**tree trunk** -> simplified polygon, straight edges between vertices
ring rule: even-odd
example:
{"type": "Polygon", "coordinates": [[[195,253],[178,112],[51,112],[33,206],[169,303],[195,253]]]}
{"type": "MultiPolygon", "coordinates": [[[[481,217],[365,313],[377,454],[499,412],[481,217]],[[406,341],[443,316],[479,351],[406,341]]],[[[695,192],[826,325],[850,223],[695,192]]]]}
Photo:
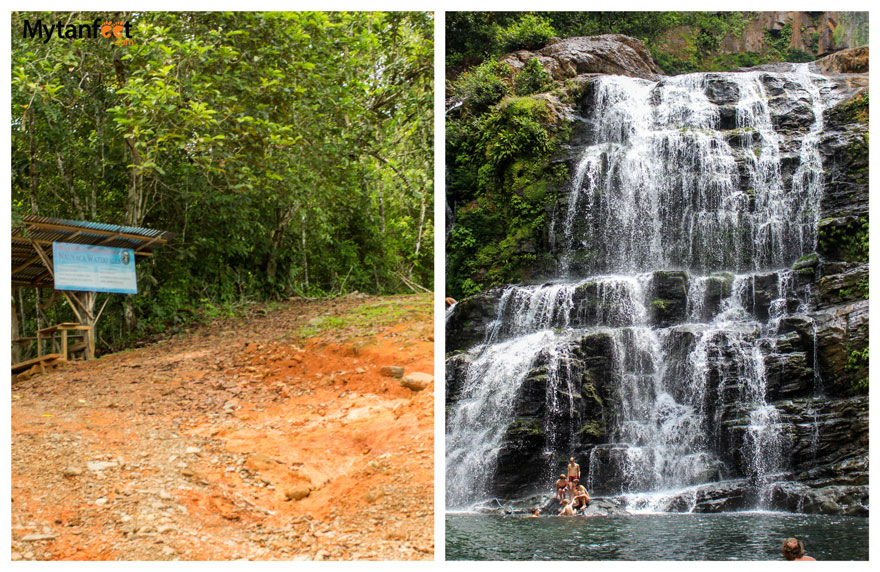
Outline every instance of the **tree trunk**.
{"type": "Polygon", "coordinates": [[[135,330],[137,326],[137,318],[130,295],[126,297],[123,303],[123,309],[124,327],[127,333],[135,330]]]}
{"type": "Polygon", "coordinates": [[[277,267],[278,255],[281,249],[286,229],[290,222],[294,213],[293,207],[288,207],[285,209],[276,209],[276,225],[270,243],[270,249],[266,257],[265,270],[267,279],[270,283],[274,283],[277,273],[277,267]]]}
{"type": "Polygon", "coordinates": [[[70,203],[73,207],[76,213],[76,216],[81,220],[85,220],[85,214],[73,184],[72,178],[64,162],[63,156],[61,152],[56,152],[56,159],[60,176],[66,188],[70,203]]]}
{"type": "Polygon", "coordinates": [[[35,331],[43,328],[42,319],[42,312],[40,308],[41,300],[41,296],[42,288],[35,288],[35,331]]]}
{"type": "MultiPolygon", "coordinates": [[[[418,257],[423,234],[426,211],[426,194],[422,193],[421,198],[420,215],[416,243],[414,253],[414,258],[418,257]]],[[[415,265],[415,260],[409,269],[408,277],[412,279],[412,272],[415,265]]]]}
{"type": "MultiPolygon", "coordinates": [[[[143,204],[143,180],[140,168],[142,157],[137,147],[138,141],[133,132],[133,128],[126,129],[126,134],[123,139],[131,159],[131,164],[129,178],[129,186],[124,217],[125,224],[133,226],[142,226],[144,213],[143,204]]],[[[127,75],[126,64],[118,56],[114,61],[117,80],[120,87],[124,87],[127,82],[127,75]]]]}
{"type": "Polygon", "coordinates": [[[81,306],[78,310],[83,324],[91,326],[91,328],[88,332],[87,341],[87,359],[93,359],[95,351],[96,330],[97,318],[95,311],[95,304],[97,297],[97,292],[75,292],[71,294],[80,302],[81,306]]]}
{"type": "Polygon", "coordinates": [[[38,182],[36,160],[36,149],[34,131],[35,127],[34,124],[36,116],[29,108],[28,135],[29,133],[29,175],[30,191],[31,213],[35,215],[39,214],[38,203],[38,182]]]}
{"type": "Polygon", "coordinates": [[[304,213],[301,217],[301,239],[302,255],[304,274],[304,283],[307,290],[309,286],[309,276],[308,265],[306,233],[305,224],[305,217],[304,213]]]}

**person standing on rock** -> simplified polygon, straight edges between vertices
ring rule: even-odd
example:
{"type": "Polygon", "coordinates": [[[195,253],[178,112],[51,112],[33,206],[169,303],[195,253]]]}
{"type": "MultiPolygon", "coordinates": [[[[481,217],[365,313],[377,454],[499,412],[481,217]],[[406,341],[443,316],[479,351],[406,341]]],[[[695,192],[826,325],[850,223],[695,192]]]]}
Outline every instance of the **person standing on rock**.
{"type": "Polygon", "coordinates": [[[795,538],[788,538],[783,542],[782,549],[782,554],[787,561],[815,561],[815,559],[809,556],[806,556],[804,546],[802,542],[795,538]]]}
{"type": "Polygon", "coordinates": [[[554,486],[555,490],[555,498],[560,501],[565,500],[566,492],[568,489],[568,482],[566,478],[565,474],[561,474],[559,480],[556,481],[554,486]]]}
{"type": "Polygon", "coordinates": [[[569,498],[572,499],[574,495],[574,481],[580,479],[580,467],[576,462],[574,457],[571,457],[568,466],[568,473],[569,491],[569,498]]]}

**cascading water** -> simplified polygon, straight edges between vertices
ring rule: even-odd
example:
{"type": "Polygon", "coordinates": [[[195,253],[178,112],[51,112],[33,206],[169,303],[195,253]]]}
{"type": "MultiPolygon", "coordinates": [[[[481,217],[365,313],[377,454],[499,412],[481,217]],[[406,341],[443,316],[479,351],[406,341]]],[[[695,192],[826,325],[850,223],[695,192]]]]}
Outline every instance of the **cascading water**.
{"type": "Polygon", "coordinates": [[[818,140],[823,127],[823,78],[809,74],[802,65],[787,73],[752,72],[679,75],[658,82],[614,76],[596,78],[588,91],[590,136],[558,203],[549,231],[550,249],[559,262],[556,281],[543,285],[506,287],[499,297],[496,318],[480,344],[465,353],[447,415],[447,504],[460,509],[497,494],[505,472],[517,466],[497,460],[516,453],[515,441],[542,439],[541,472],[533,490],[546,489],[574,448],[586,455],[580,459],[592,492],[624,496],[633,509],[668,510],[686,488],[736,476],[754,482],[762,506],[774,475],[786,467],[779,413],[768,398],[768,359],[774,356],[781,322],[808,307],[808,293],[799,288],[789,268],[796,259],[815,250],[823,176],[818,140]],[[776,108],[781,104],[813,115],[808,131],[792,131],[776,108]],[[543,389],[543,404],[516,405],[535,386],[543,389]]]}

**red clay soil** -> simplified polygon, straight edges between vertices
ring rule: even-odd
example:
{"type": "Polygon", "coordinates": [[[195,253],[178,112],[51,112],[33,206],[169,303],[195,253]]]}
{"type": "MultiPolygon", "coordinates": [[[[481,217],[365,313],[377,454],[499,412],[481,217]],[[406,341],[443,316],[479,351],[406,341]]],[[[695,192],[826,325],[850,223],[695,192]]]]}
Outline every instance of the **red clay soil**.
{"type": "Polygon", "coordinates": [[[416,560],[433,559],[433,381],[422,391],[413,391],[379,372],[382,366],[403,366],[407,372],[433,373],[433,326],[430,296],[382,298],[348,297],[331,301],[294,301],[260,316],[218,323],[142,348],[66,365],[61,369],[12,385],[12,559],[53,560],[416,560]],[[297,333],[313,333],[329,322],[333,326],[306,340],[297,333]],[[377,313],[382,314],[380,327],[368,323],[377,313]]]}

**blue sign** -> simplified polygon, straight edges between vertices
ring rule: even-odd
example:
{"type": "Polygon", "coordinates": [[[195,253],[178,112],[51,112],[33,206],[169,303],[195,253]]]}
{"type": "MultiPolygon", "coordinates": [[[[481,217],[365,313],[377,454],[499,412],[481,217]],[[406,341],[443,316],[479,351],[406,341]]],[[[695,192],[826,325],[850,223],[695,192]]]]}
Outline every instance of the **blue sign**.
{"type": "Polygon", "coordinates": [[[137,286],[134,250],[128,249],[54,242],[53,247],[54,285],[56,290],[68,290],[136,294],[137,286]]]}

